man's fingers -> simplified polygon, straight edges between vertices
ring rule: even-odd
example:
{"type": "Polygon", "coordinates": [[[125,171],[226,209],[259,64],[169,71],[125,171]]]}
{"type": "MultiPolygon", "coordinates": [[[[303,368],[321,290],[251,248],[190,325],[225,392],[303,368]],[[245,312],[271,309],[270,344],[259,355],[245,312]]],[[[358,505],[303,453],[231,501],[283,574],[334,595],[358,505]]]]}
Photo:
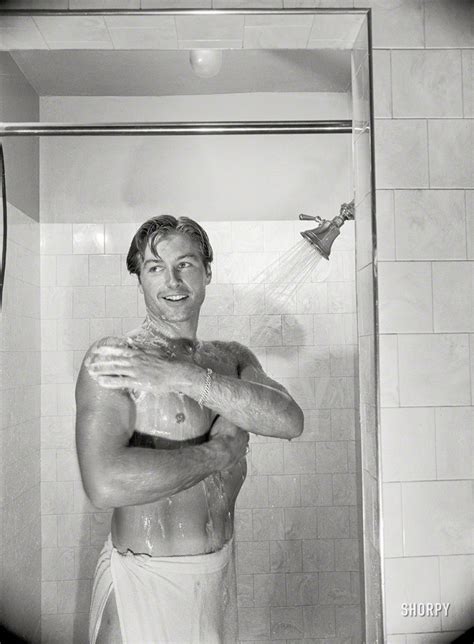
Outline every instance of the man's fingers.
{"type": "Polygon", "coordinates": [[[121,367],[113,368],[109,367],[105,367],[102,369],[90,370],[89,373],[90,377],[94,380],[99,381],[100,378],[108,377],[113,379],[122,378],[135,378],[135,373],[133,369],[125,367],[121,367]]]}
{"type": "Polygon", "coordinates": [[[122,388],[133,388],[136,382],[133,378],[126,376],[111,376],[101,375],[97,377],[97,381],[102,387],[107,388],[113,389],[122,388]]]}
{"type": "Polygon", "coordinates": [[[113,346],[107,345],[105,346],[100,346],[96,347],[91,351],[92,355],[109,356],[125,356],[129,357],[139,352],[135,349],[130,349],[127,345],[117,346],[113,346]]]}
{"type": "Polygon", "coordinates": [[[89,372],[94,372],[103,370],[107,370],[119,368],[130,368],[131,365],[129,360],[114,358],[116,359],[101,360],[97,360],[91,363],[88,368],[89,372]]]}

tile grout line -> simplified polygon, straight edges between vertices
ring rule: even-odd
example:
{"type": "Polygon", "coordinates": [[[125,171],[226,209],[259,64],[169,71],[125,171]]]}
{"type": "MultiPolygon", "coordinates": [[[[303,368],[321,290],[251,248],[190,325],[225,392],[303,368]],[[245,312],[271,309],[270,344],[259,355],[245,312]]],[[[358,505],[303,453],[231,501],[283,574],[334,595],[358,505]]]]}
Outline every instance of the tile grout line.
{"type": "Polygon", "coordinates": [[[388,50],[389,52],[389,59],[390,81],[390,118],[394,120],[394,103],[393,96],[394,92],[393,73],[393,71],[392,50],[388,50]]]}
{"type": "Polygon", "coordinates": [[[393,334],[396,341],[396,359],[397,381],[398,407],[402,406],[400,396],[400,370],[399,347],[399,335],[401,334],[395,333],[397,334],[393,334]]]}
{"type": "Polygon", "coordinates": [[[432,411],[433,416],[434,430],[434,440],[435,462],[435,468],[436,480],[440,480],[439,478],[438,465],[437,442],[438,435],[437,420],[436,407],[432,407],[433,413],[432,411]]]}
{"type": "Polygon", "coordinates": [[[423,49],[426,50],[426,6],[425,2],[422,2],[422,15],[423,35],[423,49]]]}
{"type": "Polygon", "coordinates": [[[428,177],[427,175],[428,183],[428,189],[431,189],[431,182],[430,161],[430,136],[429,119],[427,118],[425,122],[426,122],[426,126],[427,146],[427,167],[428,177]]]}
{"type": "MultiPolygon", "coordinates": [[[[467,194],[468,192],[465,188],[464,193],[464,209],[465,231],[465,235],[466,245],[465,249],[466,253],[466,260],[470,262],[470,258],[468,256],[469,252],[468,243],[468,199],[467,194]]],[[[474,251],[474,247],[472,250],[474,251]]]]}
{"type": "Polygon", "coordinates": [[[474,356],[473,354],[474,342],[470,340],[472,336],[474,339],[474,334],[470,333],[472,334],[468,334],[468,342],[469,364],[470,368],[469,370],[471,389],[471,405],[474,405],[474,388],[473,375],[474,371],[473,366],[474,356]]]}
{"type": "Polygon", "coordinates": [[[436,333],[435,328],[435,313],[434,290],[433,267],[433,261],[429,261],[430,269],[430,275],[431,297],[431,316],[432,334],[436,333]]]}

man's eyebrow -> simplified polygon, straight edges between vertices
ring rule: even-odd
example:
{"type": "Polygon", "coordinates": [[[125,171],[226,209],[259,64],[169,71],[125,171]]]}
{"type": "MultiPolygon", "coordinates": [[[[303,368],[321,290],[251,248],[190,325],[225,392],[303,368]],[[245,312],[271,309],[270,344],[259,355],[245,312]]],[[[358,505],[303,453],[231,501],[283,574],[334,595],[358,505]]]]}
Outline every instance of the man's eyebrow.
{"type": "Polygon", "coordinates": [[[160,259],[162,258],[158,258],[154,259],[148,259],[144,261],[143,266],[144,266],[149,263],[156,263],[162,260],[160,259]]]}
{"type": "Polygon", "coordinates": [[[189,253],[184,255],[183,255],[177,258],[178,260],[186,258],[190,258],[199,259],[199,256],[193,253],[189,253]]]}
{"type": "MultiPolygon", "coordinates": [[[[177,260],[182,260],[180,259],[188,258],[199,259],[199,256],[193,253],[189,253],[178,257],[177,260]]],[[[158,258],[148,259],[144,261],[143,266],[144,266],[149,263],[157,263],[163,260],[159,256],[158,258]]]]}

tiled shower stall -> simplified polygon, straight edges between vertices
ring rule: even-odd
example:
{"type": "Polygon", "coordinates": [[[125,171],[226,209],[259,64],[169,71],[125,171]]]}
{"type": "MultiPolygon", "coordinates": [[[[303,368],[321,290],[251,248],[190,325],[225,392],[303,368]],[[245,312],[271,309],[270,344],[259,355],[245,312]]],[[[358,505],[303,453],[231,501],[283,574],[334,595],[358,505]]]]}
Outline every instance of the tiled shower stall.
{"type": "MultiPolygon", "coordinates": [[[[471,624],[472,571],[472,446],[474,379],[473,255],[474,239],[472,140],[472,23],[469,2],[441,0],[325,1],[317,6],[372,6],[377,224],[373,230],[370,142],[368,58],[364,31],[355,42],[352,59],[354,189],[357,225],[345,224],[326,273],[313,275],[281,309],[255,309],[250,316],[238,309],[249,283],[241,271],[260,268],[298,239],[299,223],[287,221],[208,221],[217,256],[200,330],[203,337],[232,337],[252,345],[268,372],[290,389],[305,410],[306,432],[291,444],[253,439],[248,479],[240,497],[237,515],[240,633],[242,641],[362,641],[361,626],[367,643],[382,642],[382,598],[387,643],[449,642],[471,624]],[[402,601],[451,601],[449,617],[401,617],[402,601]],[[251,343],[264,324],[271,331],[259,345],[251,343]],[[378,273],[379,293],[374,293],[374,273],[378,273]],[[380,385],[381,415],[375,397],[380,385]],[[374,349],[380,340],[380,363],[374,349]],[[364,617],[359,624],[359,600],[364,617]]],[[[2,322],[2,579],[2,613],[31,640],[38,641],[41,618],[44,641],[83,642],[92,568],[110,516],[92,509],[82,491],[74,456],[72,383],[86,346],[97,336],[129,330],[144,311],[124,269],[123,254],[137,219],[119,209],[120,224],[93,218],[89,207],[68,220],[67,200],[54,213],[37,202],[45,181],[34,140],[7,140],[10,221],[9,255],[2,322]],[[26,595],[29,608],[27,620],[22,613],[26,595]]],[[[2,120],[37,120],[41,103],[5,53],[0,70],[2,120]]],[[[87,9],[91,1],[34,2],[35,8],[87,9]]],[[[326,191],[322,216],[333,218],[338,198],[326,191]]],[[[23,35],[7,28],[1,34],[17,42],[23,35]]],[[[138,9],[140,2],[115,3],[138,9]]],[[[213,6],[232,8],[231,0],[213,6]]],[[[155,5],[141,0],[142,10],[155,5]]],[[[263,4],[281,9],[281,2],[263,4]]],[[[296,3],[284,2],[289,12],[296,3]]]]}
{"type": "MultiPolygon", "coordinates": [[[[113,142],[77,139],[67,145],[60,139],[41,142],[43,219],[41,226],[42,275],[43,435],[43,520],[48,529],[43,546],[42,592],[43,604],[43,635],[84,638],[93,566],[109,528],[110,514],[93,509],[82,491],[73,443],[74,383],[84,352],[92,341],[104,335],[126,333],[141,322],[145,310],[133,276],[128,275],[124,261],[130,241],[141,220],[128,221],[130,214],[142,210],[142,220],[152,214],[149,204],[154,188],[138,173],[130,178],[128,163],[120,171],[113,164],[145,154],[153,163],[145,172],[160,179],[160,156],[167,158],[167,173],[191,177],[191,189],[181,185],[181,196],[162,190],[163,199],[194,199],[197,218],[207,230],[215,252],[213,276],[201,314],[198,336],[204,339],[236,340],[253,348],[268,374],[287,386],[305,411],[305,434],[291,442],[252,436],[248,476],[238,499],[236,517],[240,641],[284,641],[304,637],[361,637],[359,550],[357,499],[356,419],[357,331],[355,309],[355,233],[353,221],[344,226],[330,260],[313,269],[301,284],[276,285],[271,282],[271,271],[262,282],[261,272],[288,256],[289,250],[303,241],[298,231],[308,228],[308,222],[277,220],[217,220],[215,213],[226,207],[213,194],[222,192],[230,203],[238,198],[215,169],[202,205],[192,195],[196,172],[188,141],[160,142],[161,155],[153,156],[153,142],[126,138],[113,142]],[[110,187],[111,199],[106,206],[93,208],[104,183],[110,187]],[[128,181],[130,193],[139,195],[134,206],[119,187],[128,181]],[[205,220],[206,206],[213,220],[205,220]],[[186,150],[191,159],[181,161],[186,150]]],[[[41,118],[46,121],[94,120],[114,109],[117,120],[124,121],[162,109],[164,115],[196,107],[221,119],[234,108],[270,113],[258,100],[223,96],[168,99],[45,98],[41,103],[41,118]]],[[[225,151],[234,167],[254,150],[255,163],[269,166],[275,179],[281,171],[298,193],[298,155],[322,162],[329,155],[324,137],[286,137],[284,168],[265,160],[278,151],[279,141],[200,140],[197,148],[201,158],[223,157],[225,151]]],[[[337,200],[352,193],[351,135],[332,135],[331,190],[312,185],[309,196],[320,195],[319,212],[330,212],[337,200]]],[[[351,97],[343,93],[316,96],[307,112],[350,116],[351,97]]],[[[295,97],[273,97],[274,114],[295,97]]],[[[272,194],[263,209],[270,211],[280,198],[272,194]]],[[[250,190],[263,193],[264,176],[250,190]]],[[[241,176],[234,170],[231,180],[241,186],[241,176]]],[[[309,199],[303,184],[298,199],[309,199]]]]}

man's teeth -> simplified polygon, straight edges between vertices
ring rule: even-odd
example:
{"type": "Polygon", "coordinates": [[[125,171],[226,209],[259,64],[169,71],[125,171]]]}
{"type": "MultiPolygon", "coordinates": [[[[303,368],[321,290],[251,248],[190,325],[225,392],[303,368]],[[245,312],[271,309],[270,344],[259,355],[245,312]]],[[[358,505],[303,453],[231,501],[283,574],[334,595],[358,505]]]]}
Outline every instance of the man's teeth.
{"type": "Polygon", "coordinates": [[[175,301],[177,301],[183,299],[187,297],[186,295],[176,295],[172,296],[165,296],[164,299],[175,301]]]}

